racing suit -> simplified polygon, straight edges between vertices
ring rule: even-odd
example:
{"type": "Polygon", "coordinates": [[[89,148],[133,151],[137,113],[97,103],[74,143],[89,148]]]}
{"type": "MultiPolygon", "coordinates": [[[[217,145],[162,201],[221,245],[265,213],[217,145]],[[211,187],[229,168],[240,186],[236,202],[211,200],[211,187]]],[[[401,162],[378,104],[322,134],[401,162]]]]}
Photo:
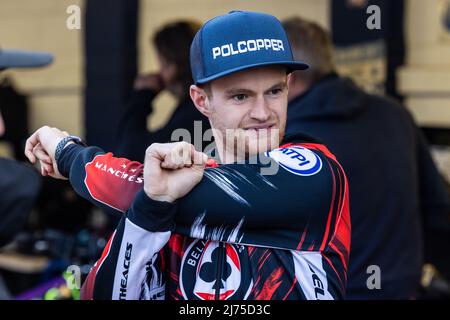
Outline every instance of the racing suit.
{"type": "Polygon", "coordinates": [[[68,145],[62,152],[57,164],[62,175],[68,177],[76,192],[100,207],[112,208],[122,214],[121,221],[108,242],[101,257],[93,267],[82,288],[82,299],[194,299],[198,300],[227,299],[279,300],[290,299],[340,299],[344,298],[350,241],[350,223],[347,179],[341,166],[325,146],[304,135],[295,135],[285,139],[280,147],[260,155],[255,163],[215,165],[205,169],[203,179],[184,197],[173,203],[153,201],[143,192],[143,164],[123,158],[116,158],[96,147],[86,147],[75,144],[68,145]],[[262,175],[262,170],[275,163],[279,166],[275,174],[262,175]]]}

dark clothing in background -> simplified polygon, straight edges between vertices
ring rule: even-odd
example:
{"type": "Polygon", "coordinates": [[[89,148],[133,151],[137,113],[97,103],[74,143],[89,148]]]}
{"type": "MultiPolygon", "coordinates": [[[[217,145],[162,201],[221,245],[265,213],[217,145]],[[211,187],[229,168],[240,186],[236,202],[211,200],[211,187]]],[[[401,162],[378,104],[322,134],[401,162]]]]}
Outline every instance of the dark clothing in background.
{"type": "Polygon", "coordinates": [[[0,111],[3,117],[5,126],[5,131],[4,135],[0,137],[0,140],[11,143],[14,159],[22,161],[27,161],[23,151],[24,150],[25,142],[29,135],[28,126],[28,101],[27,96],[17,91],[12,81],[8,78],[5,78],[0,81],[0,111]]]}
{"type": "MultiPolygon", "coordinates": [[[[188,97],[179,103],[166,125],[161,129],[154,131],[148,131],[147,126],[147,118],[153,111],[152,103],[157,94],[154,91],[147,89],[133,92],[129,102],[124,111],[119,124],[119,130],[115,153],[118,156],[129,158],[138,161],[143,162],[146,148],[155,142],[160,143],[171,142],[171,137],[174,130],[182,128],[186,129],[190,132],[192,141],[186,141],[194,144],[197,149],[200,148],[194,142],[194,121],[201,121],[201,126],[202,130],[198,133],[202,135],[197,140],[202,141],[203,132],[210,128],[209,120],[201,114],[195,107],[192,101],[188,97]]],[[[202,145],[202,150],[207,145],[212,142],[205,141],[202,145]]]]}
{"type": "Polygon", "coordinates": [[[449,208],[449,195],[444,183],[433,162],[427,145],[421,133],[407,110],[395,102],[386,98],[367,94],[354,85],[350,80],[341,78],[333,74],[320,81],[307,92],[289,103],[286,133],[301,131],[314,135],[321,139],[337,157],[346,172],[349,181],[352,234],[347,290],[347,299],[405,299],[415,296],[419,283],[423,258],[422,218],[429,222],[442,223],[449,208]],[[367,268],[371,265],[378,265],[381,271],[381,290],[368,290],[366,282],[372,273],[367,274],[367,268]]]}
{"type": "Polygon", "coordinates": [[[41,179],[37,172],[32,168],[13,160],[0,158],[0,247],[13,240],[14,236],[19,232],[26,221],[29,213],[34,204],[39,192],[41,184],[41,179]]]}
{"type": "MultiPolygon", "coordinates": [[[[335,0],[330,1],[330,11],[332,38],[334,46],[338,48],[347,48],[351,47],[356,48],[360,45],[382,43],[383,51],[383,56],[382,58],[386,65],[385,69],[386,78],[381,82],[387,95],[396,97],[398,99],[402,98],[397,90],[396,69],[400,66],[404,64],[405,56],[405,33],[404,29],[405,21],[405,0],[399,0],[394,1],[386,0],[370,0],[364,5],[360,5],[361,1],[335,0]],[[380,9],[380,29],[372,29],[366,28],[367,21],[373,14],[372,10],[370,15],[366,12],[369,5],[377,5],[380,9]]],[[[378,78],[377,70],[375,67],[368,76],[378,78]]],[[[361,63],[357,59],[356,64],[361,63]]]]}

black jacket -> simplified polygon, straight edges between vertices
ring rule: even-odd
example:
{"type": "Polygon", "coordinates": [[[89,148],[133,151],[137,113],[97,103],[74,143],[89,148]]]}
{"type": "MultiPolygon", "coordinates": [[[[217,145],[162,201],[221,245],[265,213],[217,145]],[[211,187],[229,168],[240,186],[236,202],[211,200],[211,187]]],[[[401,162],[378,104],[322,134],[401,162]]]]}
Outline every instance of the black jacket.
{"type": "Polygon", "coordinates": [[[347,174],[349,182],[352,231],[347,298],[369,299],[374,298],[408,298],[415,294],[419,281],[423,257],[422,215],[429,221],[439,222],[449,210],[449,199],[448,192],[431,158],[427,144],[408,111],[400,105],[386,98],[367,94],[355,86],[350,80],[340,78],[333,74],[319,82],[303,95],[291,101],[288,108],[287,133],[301,131],[314,135],[321,139],[337,157],[347,174]],[[379,266],[381,273],[381,290],[369,290],[366,283],[372,272],[368,273],[367,268],[372,265],[379,266]]]}
{"type": "Polygon", "coordinates": [[[32,208],[40,190],[41,184],[41,180],[38,174],[30,167],[13,160],[0,158],[0,243],[0,247],[11,241],[21,230],[32,208]]]}
{"type": "Polygon", "coordinates": [[[156,97],[156,93],[151,90],[140,90],[134,92],[125,108],[119,124],[119,130],[115,153],[119,156],[143,162],[146,148],[154,142],[160,143],[171,142],[171,137],[174,130],[182,128],[186,129],[191,135],[192,140],[187,142],[194,144],[197,149],[204,147],[212,142],[201,143],[198,147],[194,142],[195,136],[199,136],[198,141],[202,142],[202,136],[194,135],[194,121],[201,121],[201,134],[210,128],[209,120],[201,114],[195,107],[192,101],[188,97],[179,103],[171,117],[164,127],[155,131],[148,131],[147,126],[147,119],[153,110],[152,101],[156,97]]]}

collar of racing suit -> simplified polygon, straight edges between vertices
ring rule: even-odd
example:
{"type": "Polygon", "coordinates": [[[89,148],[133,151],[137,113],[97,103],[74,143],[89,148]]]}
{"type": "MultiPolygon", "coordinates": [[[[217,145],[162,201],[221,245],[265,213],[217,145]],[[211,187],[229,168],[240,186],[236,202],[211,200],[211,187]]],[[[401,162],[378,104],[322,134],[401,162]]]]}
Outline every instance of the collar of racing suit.
{"type": "MultiPolygon", "coordinates": [[[[285,135],[279,147],[283,147],[289,144],[294,143],[306,142],[311,143],[324,144],[319,139],[309,135],[302,132],[294,132],[296,133],[292,133],[285,135]]],[[[219,167],[220,164],[218,162],[216,158],[209,158],[206,163],[206,167],[209,168],[214,168],[219,167]]]]}

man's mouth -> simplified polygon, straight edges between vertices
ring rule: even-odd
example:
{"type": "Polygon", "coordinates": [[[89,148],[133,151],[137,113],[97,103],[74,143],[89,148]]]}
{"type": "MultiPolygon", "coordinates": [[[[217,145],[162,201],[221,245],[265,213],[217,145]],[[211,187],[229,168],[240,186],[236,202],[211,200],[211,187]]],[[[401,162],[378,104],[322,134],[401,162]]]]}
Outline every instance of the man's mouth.
{"type": "Polygon", "coordinates": [[[272,135],[272,131],[277,128],[276,124],[272,123],[270,124],[263,124],[251,126],[244,129],[247,134],[251,137],[252,136],[256,138],[267,137],[272,135]]]}
{"type": "Polygon", "coordinates": [[[268,130],[273,129],[277,126],[273,123],[269,124],[264,124],[256,125],[245,128],[243,129],[246,130],[257,130],[255,131],[264,130],[268,130]]]}

